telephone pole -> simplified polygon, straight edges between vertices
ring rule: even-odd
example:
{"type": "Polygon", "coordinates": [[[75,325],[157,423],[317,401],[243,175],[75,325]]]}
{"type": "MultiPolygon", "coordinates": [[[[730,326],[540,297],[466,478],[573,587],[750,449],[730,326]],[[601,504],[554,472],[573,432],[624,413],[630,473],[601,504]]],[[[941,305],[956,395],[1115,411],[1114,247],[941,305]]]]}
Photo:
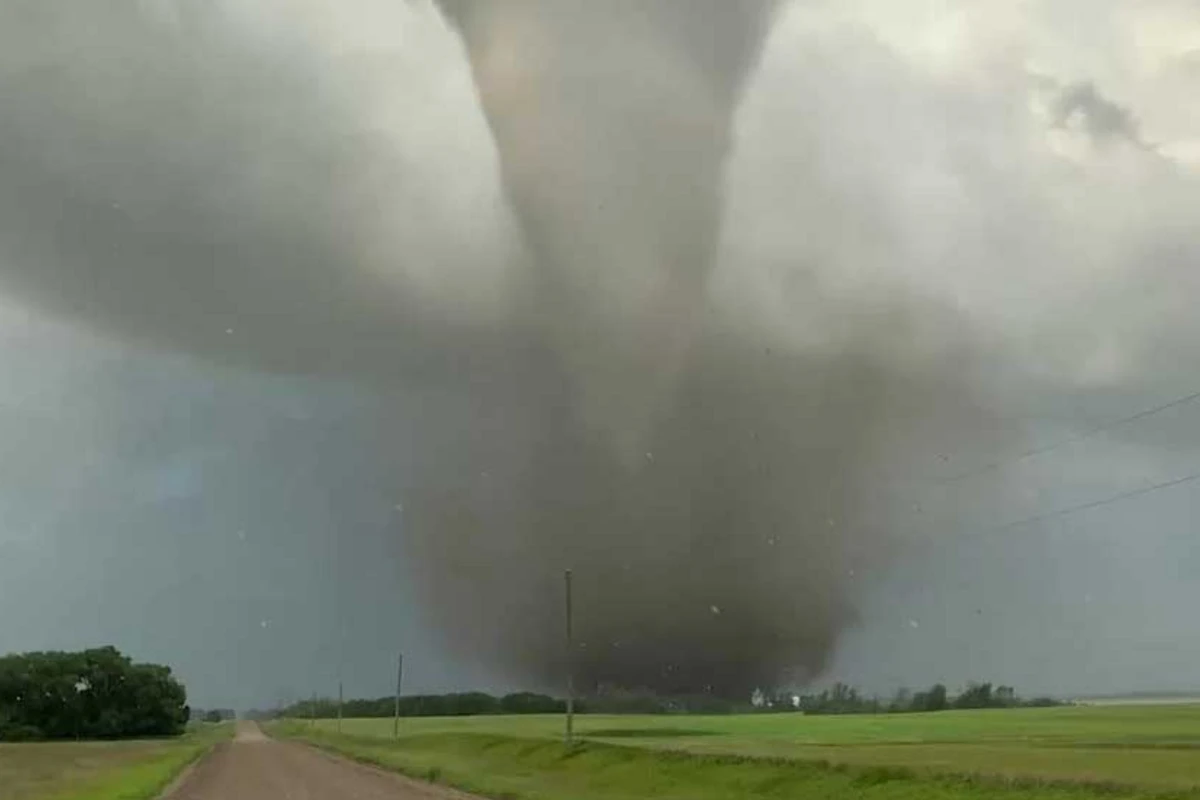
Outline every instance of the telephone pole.
{"type": "Polygon", "coordinates": [[[399,654],[397,665],[397,676],[394,705],[393,738],[398,739],[399,730],[400,704],[403,670],[403,652],[399,654]]]}
{"type": "Polygon", "coordinates": [[[341,680],[338,681],[338,696],[337,719],[337,734],[342,732],[343,706],[343,684],[341,680]]]}
{"type": "Polygon", "coordinates": [[[565,741],[568,746],[572,745],[574,741],[574,708],[575,702],[574,671],[575,651],[573,639],[572,577],[572,571],[568,568],[565,572],[565,622],[567,667],[567,688],[565,734],[565,741]]]}

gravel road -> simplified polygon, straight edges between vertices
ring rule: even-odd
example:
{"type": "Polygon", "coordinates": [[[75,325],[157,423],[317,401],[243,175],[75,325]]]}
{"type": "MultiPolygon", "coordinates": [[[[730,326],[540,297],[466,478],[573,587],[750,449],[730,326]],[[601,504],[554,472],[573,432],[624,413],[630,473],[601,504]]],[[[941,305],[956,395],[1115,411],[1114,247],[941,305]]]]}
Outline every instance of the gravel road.
{"type": "Polygon", "coordinates": [[[426,784],[347,761],[300,744],[269,739],[254,722],[240,722],[234,740],[218,747],[163,796],[163,800],[472,800],[470,796],[442,787],[426,784]]]}

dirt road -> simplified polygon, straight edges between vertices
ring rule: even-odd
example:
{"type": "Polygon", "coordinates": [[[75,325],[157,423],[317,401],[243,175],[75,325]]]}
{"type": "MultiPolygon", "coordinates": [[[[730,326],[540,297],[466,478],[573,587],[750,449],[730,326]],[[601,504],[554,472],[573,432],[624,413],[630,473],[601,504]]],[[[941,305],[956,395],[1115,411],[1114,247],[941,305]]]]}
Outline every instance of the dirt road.
{"type": "Polygon", "coordinates": [[[221,745],[164,796],[164,800],[470,800],[469,796],[443,788],[418,782],[346,761],[299,744],[270,740],[254,723],[241,722],[233,742],[221,745]]]}

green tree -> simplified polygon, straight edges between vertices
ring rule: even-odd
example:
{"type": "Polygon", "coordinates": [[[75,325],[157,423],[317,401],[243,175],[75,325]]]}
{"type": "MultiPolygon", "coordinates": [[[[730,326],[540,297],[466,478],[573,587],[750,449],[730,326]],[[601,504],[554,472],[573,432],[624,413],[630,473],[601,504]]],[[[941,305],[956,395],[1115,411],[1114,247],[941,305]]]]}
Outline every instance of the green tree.
{"type": "Polygon", "coordinates": [[[946,687],[941,682],[933,685],[927,693],[925,711],[940,711],[948,708],[947,693],[946,687]]]}
{"type": "Polygon", "coordinates": [[[934,685],[925,691],[915,693],[912,698],[910,710],[917,712],[931,712],[945,710],[948,706],[946,686],[939,683],[934,685]]]}
{"type": "Polygon", "coordinates": [[[11,655],[0,658],[0,740],[39,738],[52,739],[113,738],[176,735],[182,732],[189,716],[184,689],[167,667],[149,664],[135,664],[112,646],[76,652],[39,652],[11,655]]]}
{"type": "Polygon", "coordinates": [[[960,709],[980,709],[994,707],[996,703],[993,697],[993,687],[991,683],[972,683],[954,700],[954,707],[960,709]]]}

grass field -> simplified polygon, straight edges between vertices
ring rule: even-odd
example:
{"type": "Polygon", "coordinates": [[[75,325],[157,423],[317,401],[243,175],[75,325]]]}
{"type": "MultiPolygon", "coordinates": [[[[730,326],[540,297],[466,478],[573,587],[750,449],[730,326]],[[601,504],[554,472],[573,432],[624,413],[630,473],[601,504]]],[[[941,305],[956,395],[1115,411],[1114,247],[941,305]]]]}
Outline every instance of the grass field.
{"type": "Polygon", "coordinates": [[[112,742],[73,742],[0,744],[0,800],[147,800],[155,797],[185,767],[221,740],[231,736],[232,725],[199,727],[178,739],[112,742]]]}
{"type": "Polygon", "coordinates": [[[624,798],[652,796],[690,798],[777,797],[998,797],[1177,796],[1200,797],[1200,706],[1092,706],[1043,709],[945,712],[933,714],[827,717],[791,715],[716,716],[582,716],[576,729],[588,744],[570,753],[560,743],[562,718],[541,716],[401,719],[401,740],[393,743],[391,720],[345,720],[339,737],[331,721],[285,723],[278,731],[416,775],[435,774],[452,783],[496,796],[520,798],[624,798]]]}

